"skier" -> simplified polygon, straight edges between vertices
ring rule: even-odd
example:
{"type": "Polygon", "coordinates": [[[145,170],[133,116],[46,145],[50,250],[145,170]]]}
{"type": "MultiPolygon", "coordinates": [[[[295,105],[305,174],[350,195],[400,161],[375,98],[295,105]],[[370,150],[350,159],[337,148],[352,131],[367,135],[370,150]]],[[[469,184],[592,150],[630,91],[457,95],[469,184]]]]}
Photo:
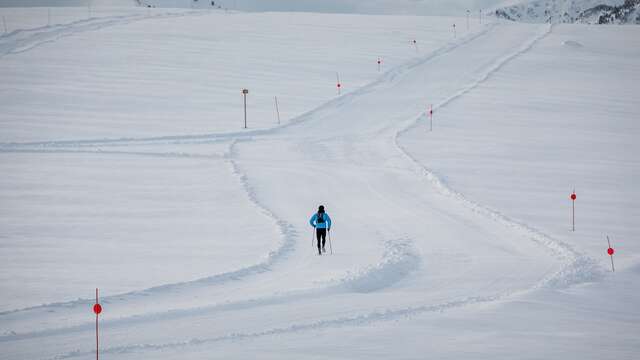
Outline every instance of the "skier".
{"type": "Polygon", "coordinates": [[[317,244],[319,255],[325,252],[325,246],[327,231],[330,231],[332,222],[328,214],[326,213],[323,205],[319,205],[318,212],[313,215],[310,220],[310,224],[316,229],[317,244]]]}

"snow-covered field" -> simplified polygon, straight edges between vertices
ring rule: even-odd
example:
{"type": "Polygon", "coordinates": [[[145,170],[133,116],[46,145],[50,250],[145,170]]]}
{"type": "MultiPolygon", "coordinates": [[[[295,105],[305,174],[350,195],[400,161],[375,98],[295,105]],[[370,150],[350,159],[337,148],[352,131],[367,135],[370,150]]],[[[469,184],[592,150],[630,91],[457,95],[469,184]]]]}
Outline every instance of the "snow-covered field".
{"type": "Polygon", "coordinates": [[[465,18],[259,13],[154,9],[152,13],[115,11],[96,17],[16,30],[0,37],[0,170],[0,359],[88,358],[95,347],[91,295],[98,286],[103,296],[101,346],[105,359],[311,358],[594,359],[634,359],[640,351],[640,292],[640,243],[634,239],[640,220],[633,180],[640,174],[636,95],[640,89],[640,28],[471,23],[467,32],[465,18]],[[335,221],[331,234],[333,255],[319,257],[313,249],[308,219],[321,203],[335,221]],[[241,88],[249,88],[249,129],[243,129],[241,88]],[[569,195],[576,188],[577,231],[571,232],[569,195]],[[610,273],[606,234],[616,248],[616,273],[610,273]],[[425,110],[433,103],[433,131],[429,131],[425,110]],[[274,97],[278,97],[282,125],[277,124],[274,97]],[[336,93],[336,71],[341,75],[342,95],[336,93]],[[454,39],[451,24],[458,24],[454,39]]]}

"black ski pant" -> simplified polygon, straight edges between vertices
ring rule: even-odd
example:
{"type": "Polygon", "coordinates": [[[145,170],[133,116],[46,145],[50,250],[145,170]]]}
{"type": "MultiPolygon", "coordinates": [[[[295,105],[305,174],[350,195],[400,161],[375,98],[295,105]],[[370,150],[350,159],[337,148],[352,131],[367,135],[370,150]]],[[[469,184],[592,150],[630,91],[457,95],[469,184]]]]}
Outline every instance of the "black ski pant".
{"type": "Polygon", "coordinates": [[[316,228],[317,245],[320,252],[325,245],[327,229],[323,228],[316,228]]]}

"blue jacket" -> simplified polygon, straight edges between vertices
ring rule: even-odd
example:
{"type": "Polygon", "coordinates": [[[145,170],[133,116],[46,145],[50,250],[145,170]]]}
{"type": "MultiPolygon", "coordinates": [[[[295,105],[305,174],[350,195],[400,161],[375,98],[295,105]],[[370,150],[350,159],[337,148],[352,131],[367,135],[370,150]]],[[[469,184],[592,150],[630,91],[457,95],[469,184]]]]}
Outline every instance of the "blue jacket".
{"type": "Polygon", "coordinates": [[[325,213],[327,212],[323,213],[323,219],[326,221],[322,223],[317,223],[318,213],[315,213],[311,218],[309,222],[310,222],[311,226],[322,229],[327,228],[331,228],[331,219],[327,213],[325,213]]]}

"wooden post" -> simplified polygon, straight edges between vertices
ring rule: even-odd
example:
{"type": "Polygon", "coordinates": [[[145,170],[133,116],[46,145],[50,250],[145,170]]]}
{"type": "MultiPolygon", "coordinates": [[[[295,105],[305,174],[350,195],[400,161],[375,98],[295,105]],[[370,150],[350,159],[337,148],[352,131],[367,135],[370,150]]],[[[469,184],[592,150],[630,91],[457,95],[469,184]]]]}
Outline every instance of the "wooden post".
{"type": "Polygon", "coordinates": [[[280,125],[281,122],[280,117],[279,109],[278,105],[278,101],[277,96],[273,97],[275,98],[275,104],[277,116],[278,125],[280,125]]]}
{"type": "Polygon", "coordinates": [[[242,92],[244,100],[244,127],[246,130],[247,126],[247,116],[246,103],[247,105],[246,98],[249,91],[248,90],[248,89],[243,89],[242,92]]]}

